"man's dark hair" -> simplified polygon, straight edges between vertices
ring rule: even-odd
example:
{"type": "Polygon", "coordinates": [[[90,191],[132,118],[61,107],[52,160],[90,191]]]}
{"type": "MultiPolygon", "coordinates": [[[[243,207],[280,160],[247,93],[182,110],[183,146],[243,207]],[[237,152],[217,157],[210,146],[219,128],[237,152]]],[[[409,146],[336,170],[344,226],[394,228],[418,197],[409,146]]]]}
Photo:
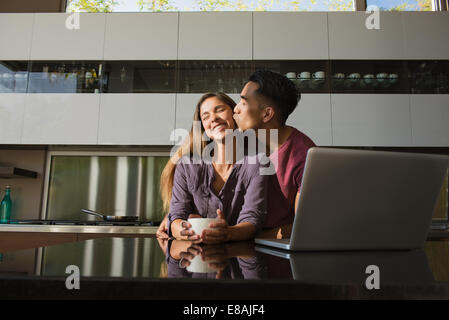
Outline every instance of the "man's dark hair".
{"type": "Polygon", "coordinates": [[[301,95],[293,82],[283,75],[267,70],[257,70],[249,77],[249,81],[256,83],[260,86],[256,91],[258,94],[268,99],[274,106],[278,114],[277,118],[281,125],[284,125],[289,115],[293,112],[301,98],[301,95]]]}

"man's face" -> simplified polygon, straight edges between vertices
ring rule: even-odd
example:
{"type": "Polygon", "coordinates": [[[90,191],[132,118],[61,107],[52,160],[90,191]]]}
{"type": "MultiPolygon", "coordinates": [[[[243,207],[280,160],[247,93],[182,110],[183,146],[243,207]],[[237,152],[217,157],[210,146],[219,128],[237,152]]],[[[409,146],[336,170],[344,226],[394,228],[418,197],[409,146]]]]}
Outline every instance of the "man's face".
{"type": "Polygon", "coordinates": [[[257,98],[256,90],[258,89],[259,85],[253,82],[248,82],[244,87],[241,93],[241,98],[238,104],[234,108],[234,118],[240,130],[244,131],[248,129],[255,129],[260,128],[263,124],[263,109],[261,106],[261,104],[257,98]]]}

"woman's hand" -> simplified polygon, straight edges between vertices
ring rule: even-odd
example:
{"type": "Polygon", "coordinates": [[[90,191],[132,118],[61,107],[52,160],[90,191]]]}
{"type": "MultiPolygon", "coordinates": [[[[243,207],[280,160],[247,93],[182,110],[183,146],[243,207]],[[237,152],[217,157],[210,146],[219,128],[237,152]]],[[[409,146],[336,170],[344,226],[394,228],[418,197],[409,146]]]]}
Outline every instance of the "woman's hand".
{"type": "Polygon", "coordinates": [[[164,218],[156,232],[156,237],[162,239],[167,239],[169,238],[168,233],[167,223],[168,219],[168,213],[164,218]]]}
{"type": "Polygon", "coordinates": [[[224,215],[220,209],[217,209],[217,221],[209,224],[209,229],[204,230],[201,236],[202,242],[206,244],[213,244],[222,243],[226,242],[230,240],[230,232],[228,223],[225,219],[224,215]]]}

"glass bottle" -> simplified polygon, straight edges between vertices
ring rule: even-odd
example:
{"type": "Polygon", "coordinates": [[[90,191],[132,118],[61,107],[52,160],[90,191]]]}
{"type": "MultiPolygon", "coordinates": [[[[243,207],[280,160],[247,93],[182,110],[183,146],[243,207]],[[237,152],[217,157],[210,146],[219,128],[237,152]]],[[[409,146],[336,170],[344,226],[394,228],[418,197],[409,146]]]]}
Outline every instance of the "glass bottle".
{"type": "Polygon", "coordinates": [[[11,212],[12,202],[10,196],[11,188],[10,186],[6,186],[5,193],[5,195],[3,199],[0,204],[0,223],[4,224],[9,222],[11,216],[11,212]]]}

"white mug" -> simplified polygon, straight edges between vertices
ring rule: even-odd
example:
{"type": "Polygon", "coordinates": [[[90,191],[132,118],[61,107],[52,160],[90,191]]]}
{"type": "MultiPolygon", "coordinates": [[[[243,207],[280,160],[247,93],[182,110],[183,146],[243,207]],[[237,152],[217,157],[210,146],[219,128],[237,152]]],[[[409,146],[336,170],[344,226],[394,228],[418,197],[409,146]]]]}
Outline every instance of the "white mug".
{"type": "Polygon", "coordinates": [[[188,272],[198,273],[202,273],[217,272],[217,270],[211,269],[208,264],[215,262],[213,261],[203,261],[201,255],[197,255],[191,260],[190,261],[190,265],[186,268],[188,272]]]}
{"type": "Polygon", "coordinates": [[[349,79],[354,80],[359,80],[360,78],[360,73],[351,73],[348,77],[349,79]]]}
{"type": "Polygon", "coordinates": [[[393,84],[397,82],[398,80],[398,74],[394,73],[391,73],[388,77],[391,83],[393,84]]]}
{"type": "Polygon", "coordinates": [[[366,74],[362,77],[364,78],[364,82],[367,84],[369,84],[373,83],[375,78],[373,74],[366,74]]]}
{"type": "Polygon", "coordinates": [[[321,80],[325,78],[325,72],[323,71],[318,71],[312,74],[312,78],[319,80],[321,80]]]}
{"type": "Polygon", "coordinates": [[[343,73],[337,73],[333,75],[333,78],[338,79],[343,79],[345,78],[345,74],[343,73]]]}
{"type": "Polygon", "coordinates": [[[187,220],[192,226],[191,229],[192,230],[194,231],[196,235],[201,235],[203,231],[204,230],[209,228],[209,224],[212,222],[214,222],[218,219],[210,218],[192,218],[187,220]]]}
{"type": "Polygon", "coordinates": [[[305,72],[301,72],[299,76],[300,79],[303,80],[309,80],[310,78],[310,72],[304,71],[305,72]]]}
{"type": "Polygon", "coordinates": [[[295,72],[288,72],[286,75],[287,78],[291,79],[295,79],[297,76],[295,72]]]}
{"type": "Polygon", "coordinates": [[[387,73],[379,73],[376,75],[378,82],[383,82],[386,78],[387,80],[388,75],[387,73]]]}

